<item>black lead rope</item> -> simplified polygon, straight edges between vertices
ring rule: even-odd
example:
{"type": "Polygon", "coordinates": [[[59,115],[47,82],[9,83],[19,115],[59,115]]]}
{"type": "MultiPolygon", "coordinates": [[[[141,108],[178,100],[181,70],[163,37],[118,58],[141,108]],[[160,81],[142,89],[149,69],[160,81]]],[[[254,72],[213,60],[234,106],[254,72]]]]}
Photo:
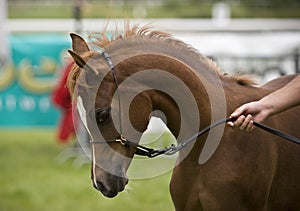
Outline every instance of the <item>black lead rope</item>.
{"type": "MultiPolygon", "coordinates": [[[[116,140],[111,140],[106,142],[98,141],[90,142],[93,143],[105,143],[120,142],[122,145],[136,148],[137,150],[135,154],[137,155],[144,156],[151,158],[164,154],[165,155],[172,155],[179,151],[196,139],[210,130],[222,124],[235,121],[238,118],[227,118],[215,122],[201,130],[196,134],[189,138],[181,142],[176,146],[172,144],[170,147],[169,147],[158,149],[149,148],[144,146],[139,145],[133,142],[128,140],[121,136],[121,138],[116,140]]],[[[256,122],[252,123],[259,128],[268,132],[274,135],[278,136],[294,143],[300,144],[300,139],[293,136],[291,136],[280,131],[256,122]]]]}
{"type": "Polygon", "coordinates": [[[278,136],[287,140],[295,143],[300,144],[300,139],[296,137],[292,136],[289,135],[278,130],[276,130],[272,128],[262,124],[255,122],[252,123],[259,128],[264,130],[274,135],[278,136]]]}
{"type": "MultiPolygon", "coordinates": [[[[157,150],[138,145],[135,144],[138,150],[136,154],[144,156],[153,157],[155,157],[162,154],[168,155],[172,155],[184,148],[185,146],[189,144],[194,140],[207,132],[211,129],[212,129],[222,124],[235,121],[238,118],[227,118],[215,122],[208,126],[203,129],[193,136],[188,139],[183,141],[176,146],[175,145],[171,145],[170,147],[159,149],[157,150]]],[[[300,139],[293,136],[291,136],[280,131],[256,122],[252,123],[259,128],[268,132],[274,135],[278,136],[294,143],[300,144],[300,139]]]]}

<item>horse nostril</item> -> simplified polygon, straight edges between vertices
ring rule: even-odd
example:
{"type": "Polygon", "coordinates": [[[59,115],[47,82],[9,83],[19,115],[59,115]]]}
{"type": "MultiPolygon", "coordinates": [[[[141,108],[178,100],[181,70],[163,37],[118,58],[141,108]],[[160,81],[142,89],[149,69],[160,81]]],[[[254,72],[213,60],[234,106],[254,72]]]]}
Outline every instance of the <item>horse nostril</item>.
{"type": "Polygon", "coordinates": [[[115,197],[118,193],[118,191],[114,191],[106,189],[102,182],[96,181],[96,185],[94,182],[94,187],[99,191],[105,196],[111,198],[115,197]]]}
{"type": "Polygon", "coordinates": [[[95,182],[97,183],[93,182],[93,184],[94,188],[102,192],[103,191],[105,190],[104,186],[101,182],[97,181],[95,182]]]}
{"type": "Polygon", "coordinates": [[[118,181],[118,185],[119,191],[123,191],[125,188],[125,187],[128,183],[128,179],[127,178],[123,178],[118,181]]]}
{"type": "Polygon", "coordinates": [[[98,190],[103,191],[105,190],[103,189],[105,189],[103,184],[102,183],[97,181],[97,184],[98,190]]]}

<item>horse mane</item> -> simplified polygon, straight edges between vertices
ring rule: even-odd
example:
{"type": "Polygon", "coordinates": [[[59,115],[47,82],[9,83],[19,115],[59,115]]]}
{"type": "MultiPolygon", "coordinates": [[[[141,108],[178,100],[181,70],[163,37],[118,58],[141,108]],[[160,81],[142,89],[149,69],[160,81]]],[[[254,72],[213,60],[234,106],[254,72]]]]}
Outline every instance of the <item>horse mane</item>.
{"type": "MultiPolygon", "coordinates": [[[[192,54],[197,54],[200,58],[201,62],[211,69],[217,72],[221,77],[225,77],[230,80],[232,80],[241,85],[246,86],[251,86],[256,85],[256,83],[251,76],[247,75],[236,74],[232,75],[225,74],[225,75],[222,74],[220,68],[213,60],[206,57],[199,53],[199,51],[190,45],[185,43],[184,42],[173,37],[173,35],[167,32],[159,30],[156,30],[149,24],[142,26],[135,24],[131,26],[127,20],[124,24],[122,32],[121,33],[117,25],[115,26],[115,30],[112,34],[107,31],[108,22],[105,26],[102,32],[98,33],[92,33],[88,38],[92,40],[90,43],[91,45],[101,49],[115,41],[128,37],[134,36],[138,36],[158,39],[162,41],[167,41],[172,44],[176,46],[180,46],[185,49],[192,54]]],[[[68,86],[70,90],[74,90],[75,83],[77,78],[79,74],[80,68],[76,68],[76,64],[69,76],[68,81],[68,86]]]]}

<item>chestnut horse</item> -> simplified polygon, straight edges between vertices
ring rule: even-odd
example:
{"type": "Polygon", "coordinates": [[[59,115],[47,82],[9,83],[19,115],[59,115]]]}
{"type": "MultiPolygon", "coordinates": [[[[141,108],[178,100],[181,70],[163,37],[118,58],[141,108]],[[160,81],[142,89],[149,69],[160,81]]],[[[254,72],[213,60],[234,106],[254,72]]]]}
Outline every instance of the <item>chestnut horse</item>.
{"type": "MultiPolygon", "coordinates": [[[[123,34],[117,34],[109,40],[105,31],[89,45],[79,35],[71,34],[73,51],[69,51],[76,64],[68,79],[68,85],[74,96],[79,114],[91,137],[92,171],[92,180],[94,187],[108,197],[113,197],[123,190],[128,182],[126,173],[137,148],[123,143],[127,140],[138,143],[149,122],[149,117],[157,111],[179,143],[193,135],[198,131],[215,121],[226,117],[236,108],[244,103],[259,99],[288,83],[295,75],[280,77],[261,87],[256,86],[247,76],[230,75],[222,74],[216,64],[200,54],[192,47],[164,32],[152,30],[148,27],[126,27],[123,34]],[[101,49],[104,54],[91,47],[101,49]]],[[[194,142],[179,151],[170,184],[171,196],[176,210],[300,210],[300,167],[300,146],[258,129],[248,133],[234,130],[227,125],[223,125],[211,130],[208,134],[195,138],[194,142]]],[[[300,137],[300,107],[296,107],[264,121],[268,126],[276,128],[294,136],[300,137]]]]}

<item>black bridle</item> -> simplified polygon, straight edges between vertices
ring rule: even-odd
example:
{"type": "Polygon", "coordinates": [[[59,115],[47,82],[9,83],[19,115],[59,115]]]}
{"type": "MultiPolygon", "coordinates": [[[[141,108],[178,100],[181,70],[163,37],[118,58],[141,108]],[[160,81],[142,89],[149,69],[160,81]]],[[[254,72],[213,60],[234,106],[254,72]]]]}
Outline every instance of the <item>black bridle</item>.
{"type": "MultiPolygon", "coordinates": [[[[201,130],[197,133],[189,138],[181,142],[176,146],[172,144],[171,146],[159,149],[149,148],[128,140],[124,137],[122,133],[121,110],[121,104],[120,97],[118,91],[118,82],[114,66],[111,59],[107,53],[103,50],[102,55],[105,59],[112,73],[117,90],[116,89],[118,99],[119,107],[120,132],[120,138],[113,140],[108,140],[104,142],[102,141],[91,141],[90,144],[113,143],[118,143],[124,146],[132,147],[136,149],[135,155],[146,156],[152,158],[162,154],[167,155],[172,155],[179,151],[192,142],[197,138],[204,134],[210,130],[222,124],[229,122],[234,122],[238,118],[228,118],[224,119],[214,122],[210,125],[201,130]]],[[[264,125],[257,122],[252,122],[255,126],[268,132],[274,135],[278,136],[294,143],[300,144],[300,139],[277,130],[264,125]]]]}

